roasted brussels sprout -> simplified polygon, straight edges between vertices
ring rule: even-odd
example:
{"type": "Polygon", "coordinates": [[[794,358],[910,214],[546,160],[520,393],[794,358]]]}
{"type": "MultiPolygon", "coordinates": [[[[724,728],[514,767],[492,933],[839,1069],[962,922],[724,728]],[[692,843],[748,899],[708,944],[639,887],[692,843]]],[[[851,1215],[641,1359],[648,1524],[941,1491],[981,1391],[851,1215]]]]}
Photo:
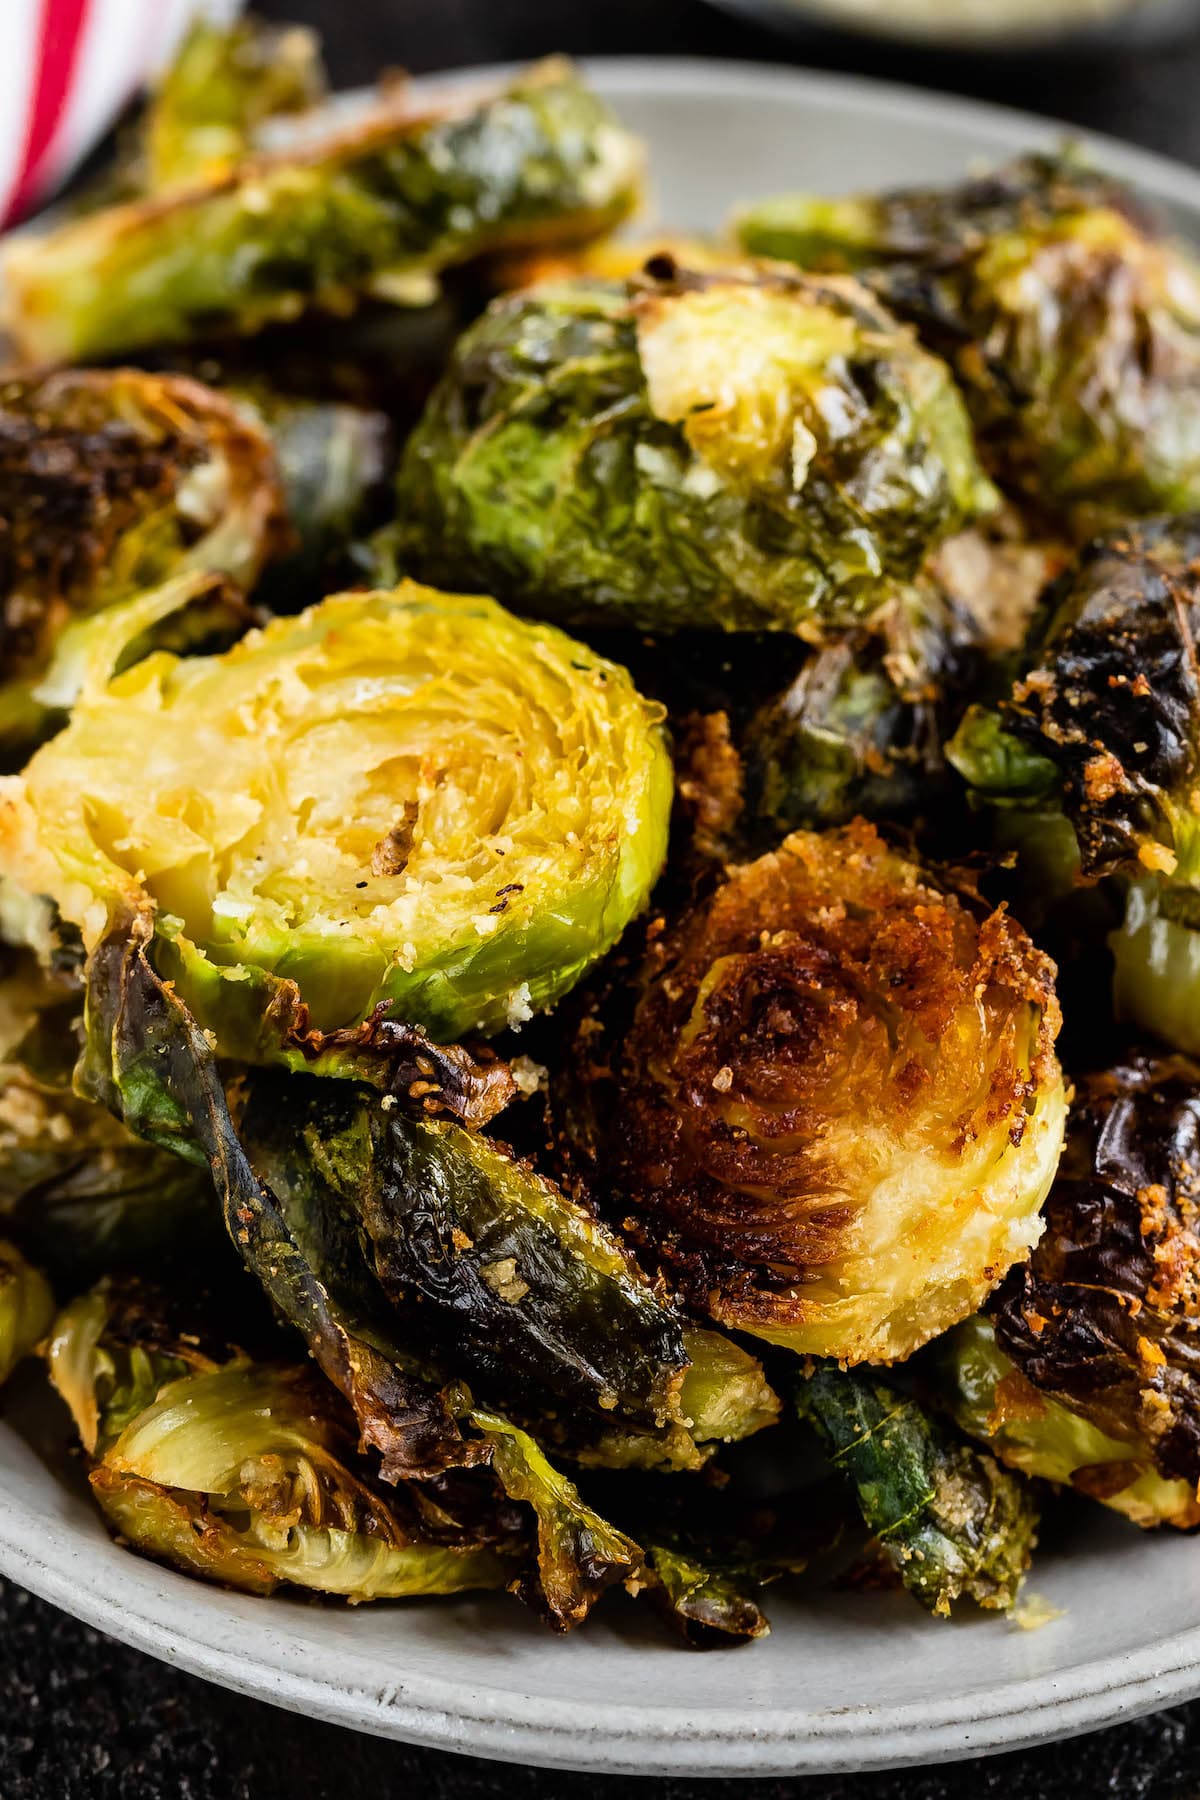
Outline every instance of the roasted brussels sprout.
{"type": "Polygon", "coordinates": [[[72,1304],[56,1323],[49,1349],[50,1369],[92,1459],[91,1489],[111,1526],[137,1550],[206,1578],[253,1593],[269,1593],[283,1583],[359,1601],[504,1586],[519,1566],[520,1537],[516,1530],[498,1544],[483,1541],[438,1504],[441,1495],[408,1488],[384,1491],[354,1447],[352,1430],[336,1394],[303,1366],[252,1362],[239,1355],[213,1362],[190,1333],[173,1341],[133,1306],[100,1289],[72,1304]]]}
{"type": "Polygon", "coordinates": [[[932,545],[993,502],[977,466],[964,411],[947,373],[853,282],[811,280],[782,271],[684,273],[652,263],[645,278],[626,283],[581,279],[502,298],[465,335],[404,452],[398,482],[398,520],[388,539],[401,567],[449,585],[482,585],[523,609],[579,625],[628,625],[665,632],[688,626],[788,630],[850,623],[879,607],[886,577],[910,577],[932,545]]]}
{"type": "Polygon", "coordinates": [[[53,1296],[45,1278],[25,1260],[13,1245],[0,1239],[0,1385],[4,1382],[17,1364],[32,1352],[49,1327],[54,1313],[53,1296]]]}
{"type": "Polygon", "coordinates": [[[69,724],[0,796],[5,873],[28,893],[49,895],[92,947],[112,916],[153,914],[156,960],[228,1057],[306,1063],[318,1053],[314,1033],[357,1028],[379,1005],[443,1038],[519,1024],[563,994],[643,906],[664,857],[671,776],[657,709],[641,699],[625,672],[549,627],[521,624],[490,600],[439,594],[408,583],[392,593],[347,593],[253,633],[220,657],[150,657],[78,703],[69,724]]]}
{"type": "Polygon", "coordinates": [[[1000,1461],[1029,1475],[1074,1488],[1147,1528],[1164,1524],[1187,1528],[1200,1524],[1195,1482],[1160,1474],[1144,1436],[1113,1436],[1054,1396],[1037,1390],[997,1346],[993,1325],[979,1315],[955,1328],[935,1347],[942,1390],[961,1428],[987,1444],[1000,1461]]]}
{"type": "Polygon", "coordinates": [[[1127,191],[1071,156],[1028,155],[991,174],[943,191],[918,189],[832,201],[801,196],[764,203],[741,215],[737,232],[743,248],[820,269],[855,269],[899,316],[914,323],[925,344],[950,361],[973,413],[984,461],[996,478],[1040,508],[1063,513],[1088,527],[1132,513],[1186,510],[1200,505],[1200,275],[1188,254],[1164,240],[1127,191]]]}
{"type": "Polygon", "coordinates": [[[261,155],[177,192],[98,211],[41,235],[14,240],[4,256],[5,324],[22,356],[31,360],[82,360],[224,332],[247,332],[315,306],[345,312],[370,291],[401,301],[425,301],[438,270],[504,243],[584,240],[619,221],[637,197],[639,148],[568,66],[553,61],[526,72],[505,91],[420,114],[401,95],[385,99],[376,112],[295,151],[261,155]]]}
{"type": "Polygon", "coordinates": [[[0,753],[9,752],[36,731],[47,711],[63,704],[58,692],[44,693],[40,683],[58,641],[71,621],[189,569],[223,572],[248,589],[268,559],[287,544],[282,494],[267,437],[219,394],[187,378],[117,370],[64,372],[0,382],[0,753]]]}
{"type": "Polygon", "coordinates": [[[1081,885],[1116,876],[1125,894],[1125,924],[1113,937],[1118,1012],[1184,1049],[1200,1049],[1200,949],[1194,948],[1191,929],[1200,905],[1200,822],[1194,791],[1200,740],[1200,695],[1193,648],[1200,617],[1200,515],[1136,523],[1095,540],[1047,591],[1026,647],[1022,673],[1001,707],[970,710],[948,749],[949,758],[993,815],[998,842],[1020,853],[1037,900],[1069,895],[1081,885]]]}
{"type": "Polygon", "coordinates": [[[1041,1233],[1040,1211],[1061,1147],[1066,1100],[1053,1045],[1060,1021],[1048,964],[1009,915],[948,889],[860,821],[830,834],[795,833],[774,853],[730,871],[722,887],[669,925],[653,921],[632,1015],[606,1043],[604,1012],[583,1017],[570,1083],[586,1093],[563,1108],[563,1127],[585,1164],[594,1162],[637,1216],[640,1238],[660,1259],[691,1303],[717,1320],[802,1352],[856,1362],[898,1360],[972,1311],[1041,1233]]]}
{"type": "Polygon", "coordinates": [[[0,959],[0,1228],[55,1276],[94,1278],[107,1270],[187,1257],[193,1263],[213,1237],[219,1218],[208,1174],[136,1137],[105,1108],[76,1094],[71,1081],[82,1042],[82,997],[74,986],[49,980],[29,956],[0,959]]]}
{"type": "MultiPolygon", "coordinates": [[[[1195,1193],[1200,1167],[1200,1067],[1185,1059],[1136,1055],[1112,1069],[1081,1079],[1061,1166],[1046,1203],[1046,1232],[1025,1269],[1013,1270],[989,1307],[999,1348],[1032,1387],[1139,1454],[1168,1482],[1200,1483],[1200,1391],[1196,1371],[1200,1337],[1196,1299],[1200,1278],[1200,1238],[1196,1233],[1195,1193]]],[[[1111,1484],[1119,1493],[1121,1468],[1111,1484]]]]}
{"type": "Polygon", "coordinates": [[[976,630],[931,577],[902,588],[871,627],[840,634],[813,653],[794,680],[752,716],[742,735],[746,816],[750,833],[763,848],[794,828],[840,825],[855,816],[904,819],[910,825],[943,798],[950,775],[941,749],[957,691],[978,654],[976,630]]]}
{"type": "Polygon", "coordinates": [[[258,132],[268,120],[305,111],[324,97],[326,85],[319,44],[315,34],[302,26],[274,26],[250,17],[225,26],[197,17],[148,100],[138,131],[138,152],[129,173],[142,193],[157,194],[226,176],[254,149],[258,132]]]}
{"type": "Polygon", "coordinates": [[[909,1591],[933,1614],[949,1615],[953,1601],[965,1596],[985,1608],[1008,1610],[1014,1605],[1036,1540],[1038,1512],[1029,1486],[960,1439],[955,1431],[914,1401],[867,1374],[823,1366],[797,1383],[797,1405],[802,1417],[813,1423],[832,1461],[854,1484],[865,1522],[909,1591]]]}

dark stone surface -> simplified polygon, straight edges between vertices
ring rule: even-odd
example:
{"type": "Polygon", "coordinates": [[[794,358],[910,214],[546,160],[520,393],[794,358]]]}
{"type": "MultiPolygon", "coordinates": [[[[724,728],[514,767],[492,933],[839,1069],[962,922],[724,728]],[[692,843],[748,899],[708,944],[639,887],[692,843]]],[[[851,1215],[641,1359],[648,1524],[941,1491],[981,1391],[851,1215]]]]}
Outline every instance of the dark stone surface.
{"type": "MultiPolygon", "coordinates": [[[[549,1800],[562,1794],[569,1778],[375,1742],[234,1697],[110,1643],[12,1587],[0,1586],[0,1800],[324,1800],[335,1795],[432,1800],[549,1800]]],[[[1022,105],[1200,163],[1200,34],[1161,50],[1106,56],[1059,53],[1032,60],[930,56],[815,34],[785,40],[689,0],[597,0],[565,7],[531,0],[260,0],[259,10],[277,17],[304,18],[325,31],[333,74],[341,85],[369,80],[383,62],[418,69],[533,56],[544,52],[709,54],[853,69],[1022,105]]],[[[573,1800],[605,1800],[620,1789],[660,1800],[696,1800],[722,1791],[739,1800],[950,1800],[1094,1800],[1196,1800],[1200,1793],[1200,1707],[1199,1703],[1074,1742],[1029,1753],[888,1775],[729,1784],[569,1779],[573,1800]]]]}

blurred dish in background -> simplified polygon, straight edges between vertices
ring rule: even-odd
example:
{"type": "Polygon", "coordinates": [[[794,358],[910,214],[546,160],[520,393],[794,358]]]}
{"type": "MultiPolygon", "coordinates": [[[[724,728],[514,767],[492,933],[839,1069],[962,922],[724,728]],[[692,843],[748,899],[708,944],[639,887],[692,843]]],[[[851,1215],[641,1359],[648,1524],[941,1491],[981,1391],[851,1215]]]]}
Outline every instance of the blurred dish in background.
{"type": "Polygon", "coordinates": [[[14,222],[31,211],[66,179],[111,126],[138,89],[161,68],[176,47],[190,19],[200,12],[227,22],[241,10],[241,0],[5,0],[0,7],[0,224],[14,222]]]}
{"type": "Polygon", "coordinates": [[[1090,47],[1157,43],[1200,26],[1200,7],[1195,0],[711,0],[725,10],[743,13],[783,29],[798,29],[820,24],[861,34],[926,43],[937,48],[988,48],[1000,51],[1047,46],[1056,42],[1087,43],[1090,47]]]}

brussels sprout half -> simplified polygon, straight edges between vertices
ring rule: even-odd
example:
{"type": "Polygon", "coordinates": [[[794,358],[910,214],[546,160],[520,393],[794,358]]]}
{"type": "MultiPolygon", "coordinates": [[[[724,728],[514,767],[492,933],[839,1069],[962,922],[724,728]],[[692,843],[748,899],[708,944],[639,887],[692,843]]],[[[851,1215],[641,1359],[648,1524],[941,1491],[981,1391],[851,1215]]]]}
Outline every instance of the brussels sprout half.
{"type": "Polygon", "coordinates": [[[1200,1386],[1196,1373],[1200,1348],[1197,1296],[1200,1291],[1200,1240],[1196,1228],[1196,1187],[1200,1165],[1200,1067],[1185,1058],[1133,1055],[1115,1067],[1081,1078],[1060,1169],[1045,1205],[1046,1231],[1026,1267],[1012,1271],[989,1307],[998,1346],[1029,1384],[1113,1439],[1121,1440],[1167,1482],[1200,1483],[1200,1386]]]}
{"type": "Polygon", "coordinates": [[[337,595],[296,618],[276,619],[219,657],[152,655],[77,703],[69,724],[0,796],[0,829],[8,876],[31,894],[47,894],[92,947],[112,917],[153,912],[156,960],[227,1057],[304,1062],[314,1053],[287,1049],[283,1026],[299,1005],[317,1032],[359,1027],[379,1005],[445,1039],[517,1025],[564,994],[643,906],[664,858],[672,776],[657,709],[640,698],[624,671],[549,627],[520,623],[488,599],[443,595],[408,582],[394,592],[337,595]]]}
{"type": "Polygon", "coordinates": [[[854,282],[812,280],[775,270],[686,273],[652,262],[645,278],[622,284],[583,278],[500,298],[464,337],[402,456],[392,545],[402,567],[449,585],[482,585],[523,609],[579,625],[626,625],[667,632],[687,626],[779,630],[846,624],[878,609],[883,577],[911,577],[931,546],[995,502],[976,462],[965,412],[947,373],[854,282]]]}
{"type": "Polygon", "coordinates": [[[62,634],[77,620],[186,570],[221,572],[249,589],[267,560],[288,545],[284,503],[270,442],[229,400],[188,377],[113,371],[70,371],[0,381],[0,754],[11,755],[45,730],[46,721],[71,699],[43,679],[62,634]]]}
{"type": "Polygon", "coordinates": [[[6,1380],[16,1365],[32,1352],[49,1327],[54,1314],[54,1299],[45,1278],[25,1260],[13,1245],[0,1239],[0,1385],[6,1380]]]}
{"type": "Polygon", "coordinates": [[[719,1321],[804,1353],[858,1362],[899,1360],[970,1312],[1041,1234],[1039,1208],[1052,1179],[1062,1140],[1066,1099],[1053,1045],[1060,1021],[1048,963],[1009,915],[955,894],[860,821],[837,833],[793,833],[777,852],[732,870],[717,891],[670,923],[653,922],[630,1023],[619,1022],[607,1044],[604,1014],[585,1019],[572,1081],[589,1089],[584,1104],[564,1112],[563,1127],[638,1217],[639,1240],[662,1261],[693,1306],[719,1321]],[[606,1054],[612,1059],[612,1103],[595,1101],[606,1054]]]}
{"type": "Polygon", "coordinates": [[[800,1415],[814,1425],[834,1465],[843,1470],[854,1485],[864,1520],[909,1591],[932,1613],[949,1616],[953,1602],[965,1595],[986,1609],[1009,1610],[1014,1605],[1036,1541],[1038,1514],[1032,1492],[1024,1482],[961,1440],[953,1429],[912,1400],[865,1373],[825,1366],[798,1381],[795,1394],[800,1415]]]}
{"type": "Polygon", "coordinates": [[[1191,936],[1200,908],[1200,817],[1196,805],[1196,775],[1200,760],[1200,690],[1193,647],[1200,624],[1200,514],[1136,523],[1096,539],[1046,592],[1025,648],[1020,676],[999,708],[971,708],[946,752],[993,818],[1001,846],[1016,849],[1035,903],[1068,896],[1081,885],[1116,876],[1125,896],[1125,922],[1110,941],[1115,960],[1118,1013],[1184,1049],[1200,1050],[1200,957],[1191,936]]]}
{"type": "Polygon", "coordinates": [[[998,1347],[991,1322],[980,1315],[957,1326],[936,1348],[942,1391],[961,1429],[987,1444],[1001,1462],[1024,1473],[1075,1489],[1146,1528],[1166,1524],[1188,1529],[1200,1524],[1195,1482],[1160,1475],[1149,1445],[1141,1436],[1113,1436],[1057,1398],[1034,1387],[998,1347]]]}
{"type": "Polygon", "coordinates": [[[854,269],[955,371],[975,420],[983,459],[993,474],[1042,509],[1056,509],[1084,525],[1133,513],[1186,510],[1200,504],[1200,276],[1190,256],[1164,240],[1121,185],[1069,156],[1028,155],[986,176],[941,191],[916,189],[830,200],[798,196],[766,202],[741,214],[736,231],[743,249],[820,269],[854,269]]]}
{"type": "Polygon", "coordinates": [[[143,1300],[101,1288],[73,1303],[55,1324],[48,1355],[54,1383],[70,1407],[91,1462],[91,1490],[111,1526],[137,1550],[211,1580],[253,1593],[268,1593],[284,1583],[358,1601],[504,1586],[518,1566],[519,1535],[486,1543],[435,1500],[411,1489],[384,1491],[353,1447],[353,1435],[334,1392],[304,1367],[252,1362],[227,1350],[219,1361],[205,1354],[193,1332],[174,1336],[143,1300]]]}
{"type": "Polygon", "coordinates": [[[567,65],[551,61],[528,71],[505,90],[420,115],[402,94],[382,101],[377,111],[295,151],[256,156],[182,190],[98,211],[42,235],[26,235],[10,243],[3,260],[4,322],[22,356],[30,360],[81,360],[227,332],[247,332],[315,306],[346,312],[371,291],[404,303],[430,299],[430,278],[446,266],[513,242],[578,241],[605,231],[626,214],[637,196],[640,149],[567,65]]]}

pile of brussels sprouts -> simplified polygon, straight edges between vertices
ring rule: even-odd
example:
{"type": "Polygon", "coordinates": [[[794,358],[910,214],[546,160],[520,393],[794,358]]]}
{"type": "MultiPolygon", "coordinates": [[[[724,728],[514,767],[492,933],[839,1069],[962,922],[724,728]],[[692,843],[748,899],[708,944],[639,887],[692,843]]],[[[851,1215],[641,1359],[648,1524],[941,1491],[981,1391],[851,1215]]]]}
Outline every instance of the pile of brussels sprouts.
{"type": "Polygon", "coordinates": [[[304,1589],[353,1601],[507,1588],[564,1631],[613,1587],[650,1602],[695,1646],[762,1636],[764,1587],[803,1574],[906,1589],[931,1613],[1016,1604],[1044,1505],[1068,1489],[1142,1527],[1200,1525],[1200,996],[1200,273],[1126,192],[1070,156],[1032,156],[948,190],[763,202],[712,242],[610,243],[639,196],[640,148],[565,63],[541,64],[498,91],[419,108],[393,84],[367,114],[280,131],[325,93],[314,40],[250,23],[196,27],[117,154],[64,222],[5,247],[0,452],[0,1380],[36,1356],[70,1413],[100,1512],[133,1550],[249,1593],[304,1589]]]}

